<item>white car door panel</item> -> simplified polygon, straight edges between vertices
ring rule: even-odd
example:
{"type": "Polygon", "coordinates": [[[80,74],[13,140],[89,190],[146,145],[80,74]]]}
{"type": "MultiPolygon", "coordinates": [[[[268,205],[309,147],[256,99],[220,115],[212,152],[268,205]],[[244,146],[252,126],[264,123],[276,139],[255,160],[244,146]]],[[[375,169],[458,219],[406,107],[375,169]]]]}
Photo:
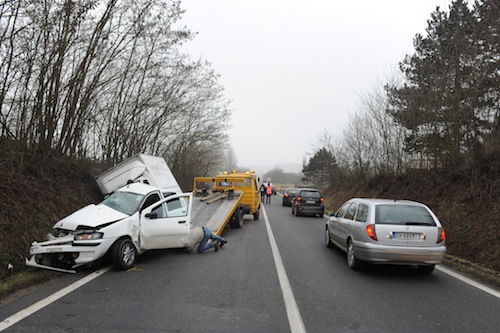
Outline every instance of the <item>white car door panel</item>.
{"type": "Polygon", "coordinates": [[[174,248],[185,247],[189,245],[189,236],[191,223],[192,193],[186,193],[184,194],[171,196],[156,203],[145,209],[141,213],[140,238],[140,245],[141,249],[146,250],[174,248]]]}

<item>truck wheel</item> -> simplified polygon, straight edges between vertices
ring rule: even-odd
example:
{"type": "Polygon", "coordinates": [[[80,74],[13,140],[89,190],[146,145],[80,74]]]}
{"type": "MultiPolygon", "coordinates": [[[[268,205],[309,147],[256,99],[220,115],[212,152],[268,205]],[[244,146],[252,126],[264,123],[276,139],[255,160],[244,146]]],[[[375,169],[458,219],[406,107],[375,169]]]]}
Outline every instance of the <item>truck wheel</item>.
{"type": "Polygon", "coordinates": [[[241,228],[243,225],[243,211],[239,208],[237,208],[237,209],[233,214],[230,219],[230,224],[231,228],[241,228]]]}
{"type": "Polygon", "coordinates": [[[245,212],[242,210],[240,210],[238,217],[239,224],[239,228],[243,227],[244,219],[245,212]]]}
{"type": "Polygon", "coordinates": [[[137,251],[134,245],[131,240],[125,238],[117,241],[113,247],[112,256],[113,263],[116,268],[120,270],[125,270],[129,269],[133,267],[137,257],[137,251]]]}
{"type": "Polygon", "coordinates": [[[254,218],[254,220],[258,220],[260,215],[260,208],[259,208],[256,213],[253,214],[254,218]]]}

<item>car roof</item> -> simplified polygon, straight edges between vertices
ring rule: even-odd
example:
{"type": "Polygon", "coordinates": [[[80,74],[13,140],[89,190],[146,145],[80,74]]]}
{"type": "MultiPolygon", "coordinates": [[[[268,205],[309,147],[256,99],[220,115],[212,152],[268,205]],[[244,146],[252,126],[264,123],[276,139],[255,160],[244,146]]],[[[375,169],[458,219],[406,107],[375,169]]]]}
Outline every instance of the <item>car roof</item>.
{"type": "Polygon", "coordinates": [[[415,201],[403,199],[392,199],[370,198],[353,198],[348,201],[353,200],[363,203],[377,205],[391,204],[400,205],[408,205],[425,206],[424,204],[415,201]]]}
{"type": "Polygon", "coordinates": [[[320,192],[320,191],[319,189],[311,188],[298,188],[298,190],[303,191],[303,190],[308,191],[316,191],[320,192]]]}
{"type": "Polygon", "coordinates": [[[131,192],[134,193],[145,195],[153,191],[160,191],[160,189],[156,187],[138,182],[134,182],[126,185],[118,189],[117,191],[131,192]]]}

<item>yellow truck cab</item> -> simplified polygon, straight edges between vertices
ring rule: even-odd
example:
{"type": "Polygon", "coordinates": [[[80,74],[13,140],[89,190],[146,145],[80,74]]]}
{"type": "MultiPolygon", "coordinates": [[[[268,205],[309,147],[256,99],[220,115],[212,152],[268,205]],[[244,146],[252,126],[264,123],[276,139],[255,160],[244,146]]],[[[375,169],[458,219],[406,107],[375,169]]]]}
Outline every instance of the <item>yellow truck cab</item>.
{"type": "Polygon", "coordinates": [[[259,220],[260,210],[260,196],[258,182],[258,178],[253,171],[240,172],[232,171],[230,174],[228,171],[214,177],[195,177],[194,182],[193,191],[197,196],[204,195],[215,192],[224,192],[229,194],[234,193],[242,193],[240,198],[239,203],[229,221],[231,227],[238,228],[243,225],[243,214],[252,214],[255,220],[259,220]]]}

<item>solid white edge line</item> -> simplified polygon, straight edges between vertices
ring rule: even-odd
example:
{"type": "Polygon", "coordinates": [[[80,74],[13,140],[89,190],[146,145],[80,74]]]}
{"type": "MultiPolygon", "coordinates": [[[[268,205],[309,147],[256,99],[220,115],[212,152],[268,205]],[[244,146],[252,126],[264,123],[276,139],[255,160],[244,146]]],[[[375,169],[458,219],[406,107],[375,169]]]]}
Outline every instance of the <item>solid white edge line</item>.
{"type": "Polygon", "coordinates": [[[96,271],[86,276],[70,285],[47,297],[28,307],[5,319],[0,323],[0,332],[20,321],[59,299],[75,290],[98,277],[108,271],[112,267],[110,266],[96,271]]]}
{"type": "Polygon", "coordinates": [[[498,298],[500,298],[500,293],[495,290],[475,281],[460,274],[446,268],[442,266],[436,266],[436,270],[437,269],[444,273],[449,275],[470,285],[481,290],[494,296],[498,298]]]}
{"type": "Polygon", "coordinates": [[[306,333],[305,327],[303,322],[289,281],[273,234],[266,212],[264,206],[261,207],[264,214],[265,223],[272,252],[282,292],[290,327],[292,333],[306,333]]]}

